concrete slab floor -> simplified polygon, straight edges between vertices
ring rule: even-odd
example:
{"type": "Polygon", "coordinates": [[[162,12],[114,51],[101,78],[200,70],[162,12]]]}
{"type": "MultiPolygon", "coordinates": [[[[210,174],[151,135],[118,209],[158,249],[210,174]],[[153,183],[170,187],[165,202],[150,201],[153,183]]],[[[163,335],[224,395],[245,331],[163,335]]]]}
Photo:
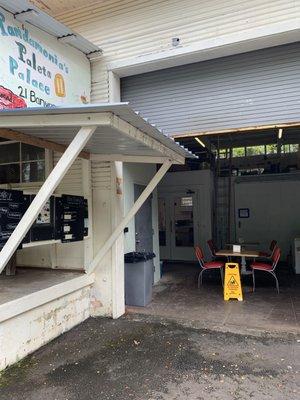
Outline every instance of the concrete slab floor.
{"type": "Polygon", "coordinates": [[[15,276],[10,276],[0,275],[0,305],[5,303],[35,292],[55,285],[80,276],[82,273],[80,272],[45,269],[29,268],[17,268],[17,272],[15,276]]]}
{"type": "Polygon", "coordinates": [[[279,268],[280,295],[276,291],[274,279],[268,274],[256,273],[256,291],[252,293],[252,276],[246,276],[243,280],[244,302],[232,300],[226,303],[223,299],[223,292],[219,271],[206,271],[203,280],[203,285],[197,289],[197,278],[200,269],[194,264],[169,264],[165,267],[163,276],[159,284],[154,287],[153,301],[147,307],[127,307],[128,313],[158,316],[166,318],[173,318],[177,320],[188,321],[189,325],[232,332],[251,331],[289,332],[300,333],[300,284],[296,280],[295,276],[285,272],[285,267],[279,268]]]}
{"type": "Polygon", "coordinates": [[[281,337],[241,335],[187,327],[173,322],[160,322],[151,316],[128,316],[119,320],[99,319],[90,319],[42,348],[18,364],[4,371],[0,376],[0,400],[104,400],[108,399],[121,400],[129,399],[136,400],[245,400],[250,398],[262,400],[299,400],[299,371],[300,363],[299,342],[294,335],[285,335],[281,337]]]}

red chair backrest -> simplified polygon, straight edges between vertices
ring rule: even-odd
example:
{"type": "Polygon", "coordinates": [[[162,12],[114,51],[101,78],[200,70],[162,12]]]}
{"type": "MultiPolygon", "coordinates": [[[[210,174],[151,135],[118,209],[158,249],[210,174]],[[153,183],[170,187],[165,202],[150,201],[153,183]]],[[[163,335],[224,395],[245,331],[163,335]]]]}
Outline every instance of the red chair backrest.
{"type": "Polygon", "coordinates": [[[196,246],[195,249],[195,254],[200,265],[203,266],[204,260],[204,255],[202,249],[198,246],[196,246]]]}
{"type": "Polygon", "coordinates": [[[272,262],[273,260],[272,264],[273,270],[275,269],[280,259],[281,253],[281,252],[280,248],[277,246],[276,245],[273,256],[272,257],[272,262]]]}
{"type": "Polygon", "coordinates": [[[207,243],[208,245],[212,256],[215,257],[216,255],[216,248],[212,239],[208,240],[207,243]]]}
{"type": "Polygon", "coordinates": [[[270,244],[270,251],[273,252],[273,249],[274,251],[276,244],[277,246],[277,241],[276,240],[272,240],[270,244]]]}

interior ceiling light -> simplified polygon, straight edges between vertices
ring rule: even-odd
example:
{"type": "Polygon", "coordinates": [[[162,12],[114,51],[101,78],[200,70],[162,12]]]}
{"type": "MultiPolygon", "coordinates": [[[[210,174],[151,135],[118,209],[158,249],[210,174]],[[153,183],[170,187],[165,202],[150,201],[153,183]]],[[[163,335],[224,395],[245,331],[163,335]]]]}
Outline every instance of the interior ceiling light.
{"type": "Polygon", "coordinates": [[[201,146],[205,148],[207,146],[199,139],[201,138],[195,137],[195,139],[201,146]]]}
{"type": "Polygon", "coordinates": [[[278,133],[278,139],[281,139],[283,134],[283,129],[281,128],[279,128],[278,133]]]}

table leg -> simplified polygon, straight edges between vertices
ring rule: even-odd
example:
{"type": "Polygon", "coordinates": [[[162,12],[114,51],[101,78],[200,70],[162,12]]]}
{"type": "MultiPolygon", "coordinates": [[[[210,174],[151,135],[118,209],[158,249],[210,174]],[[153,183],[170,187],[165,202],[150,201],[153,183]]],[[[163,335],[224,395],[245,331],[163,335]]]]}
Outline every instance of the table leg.
{"type": "Polygon", "coordinates": [[[243,256],[241,258],[241,275],[248,275],[252,274],[252,271],[247,271],[246,266],[246,258],[247,257],[243,256]]]}
{"type": "Polygon", "coordinates": [[[244,256],[242,256],[241,259],[241,274],[244,275],[247,273],[246,268],[246,260],[244,256]]]}

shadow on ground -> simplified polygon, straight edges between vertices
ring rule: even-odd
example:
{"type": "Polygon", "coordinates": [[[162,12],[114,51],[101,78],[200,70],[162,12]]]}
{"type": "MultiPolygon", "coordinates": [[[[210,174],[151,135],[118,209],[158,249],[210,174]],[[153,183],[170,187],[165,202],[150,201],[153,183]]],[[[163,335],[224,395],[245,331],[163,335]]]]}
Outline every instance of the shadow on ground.
{"type": "Polygon", "coordinates": [[[299,366],[299,344],[295,336],[273,337],[266,335],[260,337],[250,336],[185,327],[174,322],[159,322],[151,317],[129,316],[115,321],[106,319],[90,319],[42,348],[18,364],[3,372],[0,379],[0,400],[7,400],[76,400],[113,399],[154,400],[187,399],[191,400],[218,399],[225,400],[229,399],[292,400],[299,398],[297,383],[299,366]]]}

